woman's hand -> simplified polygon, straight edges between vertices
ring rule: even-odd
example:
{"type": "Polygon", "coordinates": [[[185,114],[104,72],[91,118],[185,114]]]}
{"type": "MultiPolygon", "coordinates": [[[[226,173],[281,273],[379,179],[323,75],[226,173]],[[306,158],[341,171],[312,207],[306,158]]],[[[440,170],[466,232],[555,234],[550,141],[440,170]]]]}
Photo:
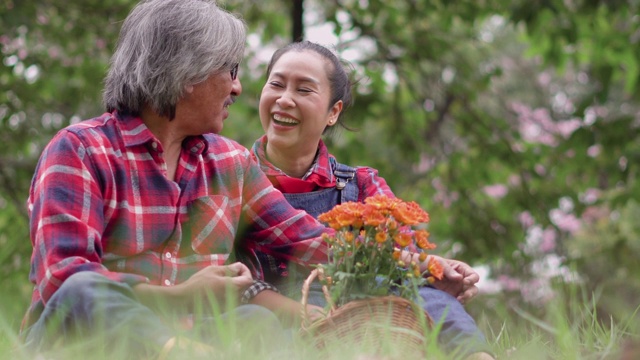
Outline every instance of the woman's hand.
{"type": "Polygon", "coordinates": [[[470,300],[478,294],[478,289],[476,285],[479,280],[479,276],[471,266],[461,261],[450,259],[446,259],[435,255],[431,255],[439,261],[443,268],[443,276],[442,280],[437,280],[432,285],[436,288],[446,292],[457,298],[457,300],[464,304],[470,300]]]}

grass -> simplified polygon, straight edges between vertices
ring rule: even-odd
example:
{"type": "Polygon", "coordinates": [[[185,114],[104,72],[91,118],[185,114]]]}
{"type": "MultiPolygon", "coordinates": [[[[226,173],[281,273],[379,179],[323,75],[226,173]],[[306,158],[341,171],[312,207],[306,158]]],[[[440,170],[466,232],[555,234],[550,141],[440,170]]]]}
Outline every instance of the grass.
{"type": "MultiPolygon", "coordinates": [[[[603,300],[594,297],[588,298],[576,291],[562,296],[558,296],[543,308],[526,309],[517,302],[479,296],[471,304],[469,309],[486,335],[495,354],[501,359],[622,359],[621,351],[624,344],[638,344],[638,331],[639,308],[631,309],[628,317],[617,321],[598,313],[598,302],[603,300]]],[[[280,341],[268,342],[261,347],[253,346],[257,343],[248,330],[235,326],[227,327],[217,324],[223,335],[214,352],[192,353],[193,348],[187,347],[177,354],[176,358],[265,359],[280,359],[284,358],[301,359],[359,359],[361,354],[369,352],[371,344],[364,344],[340,339],[323,350],[316,349],[310,342],[300,339],[285,347],[280,341]]],[[[3,299],[0,317],[0,350],[1,358],[22,359],[33,359],[34,355],[29,354],[22,349],[18,337],[19,319],[22,314],[16,314],[15,309],[24,307],[26,300],[10,296],[3,299]]],[[[125,359],[132,358],[130,351],[116,343],[91,349],[91,359],[125,359]]],[[[42,359],[78,359],[87,357],[86,343],[77,343],[37,358],[42,359]]],[[[434,341],[430,341],[427,349],[431,359],[455,359],[455,356],[445,355],[434,341]]],[[[382,342],[382,347],[394,352],[396,344],[382,342]]],[[[435,337],[434,332],[427,337],[435,337]]]]}

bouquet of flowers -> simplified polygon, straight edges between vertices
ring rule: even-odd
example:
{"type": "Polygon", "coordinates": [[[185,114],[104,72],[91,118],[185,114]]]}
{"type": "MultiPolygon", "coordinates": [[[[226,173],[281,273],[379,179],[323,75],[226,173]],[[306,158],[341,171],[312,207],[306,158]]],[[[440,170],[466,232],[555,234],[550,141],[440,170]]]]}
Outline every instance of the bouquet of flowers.
{"type": "Polygon", "coordinates": [[[348,202],[337,206],[317,218],[336,231],[333,235],[324,234],[324,240],[328,243],[330,251],[328,263],[319,265],[306,280],[302,290],[302,304],[306,305],[310,283],[317,277],[323,285],[323,291],[329,307],[326,317],[311,324],[303,307],[303,331],[310,335],[318,348],[333,344],[349,343],[348,338],[376,354],[381,350],[383,339],[397,346],[403,354],[410,358],[417,356],[424,357],[424,328],[432,325],[432,321],[428,314],[413,302],[419,297],[418,287],[442,277],[442,268],[439,262],[432,258],[427,262],[427,251],[436,247],[429,241],[429,232],[421,226],[429,222],[429,215],[414,202],[405,202],[399,199],[378,195],[366,199],[364,203],[348,202]]]}
{"type": "Polygon", "coordinates": [[[382,195],[377,195],[366,199],[364,203],[348,202],[337,206],[317,218],[336,231],[334,235],[324,235],[324,240],[329,244],[330,254],[328,263],[318,266],[320,281],[329,289],[333,303],[339,306],[353,300],[378,296],[395,295],[414,301],[418,296],[418,287],[442,278],[442,269],[439,262],[431,258],[426,269],[419,267],[428,257],[427,251],[435,248],[435,245],[429,242],[429,233],[425,228],[418,228],[429,222],[429,216],[416,202],[408,202],[382,195]]]}

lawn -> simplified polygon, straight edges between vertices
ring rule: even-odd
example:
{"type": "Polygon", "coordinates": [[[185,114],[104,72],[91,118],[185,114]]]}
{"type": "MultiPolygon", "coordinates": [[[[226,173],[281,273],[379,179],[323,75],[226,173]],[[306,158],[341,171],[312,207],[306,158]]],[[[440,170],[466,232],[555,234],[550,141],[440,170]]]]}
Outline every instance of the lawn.
{"type": "MultiPolygon", "coordinates": [[[[581,293],[580,288],[569,291],[563,291],[564,295],[557,295],[543,307],[526,307],[516,301],[494,296],[479,295],[467,306],[485,333],[494,352],[499,359],[630,359],[635,357],[624,357],[623,348],[638,346],[638,309],[630,310],[628,318],[617,321],[597,313],[598,299],[581,293]]],[[[257,348],[253,339],[249,339],[247,329],[237,328],[222,328],[222,340],[216,345],[215,350],[195,353],[196,349],[187,347],[175,358],[258,359],[359,359],[370,350],[370,345],[355,343],[342,339],[320,351],[303,339],[291,342],[290,346],[273,345],[257,348]]],[[[20,291],[6,291],[3,295],[0,317],[0,353],[5,354],[2,358],[13,359],[85,359],[88,355],[84,343],[66,346],[56,351],[35,356],[22,350],[18,337],[20,318],[28,301],[20,291]]],[[[100,346],[91,348],[91,359],[122,359],[131,358],[129,351],[117,346],[100,346]]],[[[427,341],[426,350],[432,359],[456,359],[455,355],[445,355],[434,341],[427,341]]],[[[393,343],[386,344],[381,340],[383,349],[387,349],[392,354],[398,350],[393,343]]],[[[433,339],[437,334],[437,327],[427,335],[427,339],[433,339]]]]}

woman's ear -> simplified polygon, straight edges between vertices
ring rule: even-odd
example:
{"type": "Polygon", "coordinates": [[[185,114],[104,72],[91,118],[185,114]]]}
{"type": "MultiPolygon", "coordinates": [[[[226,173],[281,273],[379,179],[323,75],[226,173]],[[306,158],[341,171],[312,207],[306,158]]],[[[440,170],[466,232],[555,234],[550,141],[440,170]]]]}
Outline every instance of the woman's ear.
{"type": "Polygon", "coordinates": [[[343,107],[343,103],[342,100],[338,100],[332,107],[329,111],[329,115],[328,126],[332,126],[335,125],[338,119],[343,107]]]}

